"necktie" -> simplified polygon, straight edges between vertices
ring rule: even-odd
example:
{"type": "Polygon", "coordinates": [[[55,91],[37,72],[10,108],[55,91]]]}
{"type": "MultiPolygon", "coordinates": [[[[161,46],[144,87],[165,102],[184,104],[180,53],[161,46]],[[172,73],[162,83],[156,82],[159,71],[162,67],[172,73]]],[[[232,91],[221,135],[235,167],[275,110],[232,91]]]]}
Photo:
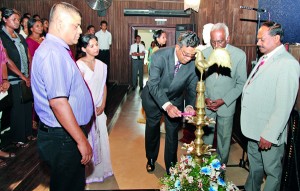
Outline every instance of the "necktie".
{"type": "Polygon", "coordinates": [[[178,72],[180,67],[180,62],[178,60],[175,65],[174,73],[174,77],[178,72]]]}
{"type": "MultiPolygon", "coordinates": [[[[137,53],[139,53],[139,45],[137,45],[137,53]]],[[[138,57],[136,58],[140,60],[140,56],[136,56],[138,57]]]]}
{"type": "Polygon", "coordinates": [[[67,49],[68,52],[70,56],[74,61],[75,63],[76,61],[71,50],[69,49],[67,49]]]}
{"type": "Polygon", "coordinates": [[[266,57],[264,56],[260,62],[258,66],[252,75],[248,83],[249,84],[252,80],[254,76],[255,76],[259,69],[265,62],[266,57]]]}

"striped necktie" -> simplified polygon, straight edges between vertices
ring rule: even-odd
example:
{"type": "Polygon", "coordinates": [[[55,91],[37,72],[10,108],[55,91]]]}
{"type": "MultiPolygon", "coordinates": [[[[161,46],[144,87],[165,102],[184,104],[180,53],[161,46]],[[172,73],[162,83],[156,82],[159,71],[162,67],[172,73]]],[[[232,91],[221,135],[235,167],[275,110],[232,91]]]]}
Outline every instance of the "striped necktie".
{"type": "Polygon", "coordinates": [[[174,73],[174,77],[178,72],[180,67],[180,62],[178,60],[175,65],[174,73]]]}

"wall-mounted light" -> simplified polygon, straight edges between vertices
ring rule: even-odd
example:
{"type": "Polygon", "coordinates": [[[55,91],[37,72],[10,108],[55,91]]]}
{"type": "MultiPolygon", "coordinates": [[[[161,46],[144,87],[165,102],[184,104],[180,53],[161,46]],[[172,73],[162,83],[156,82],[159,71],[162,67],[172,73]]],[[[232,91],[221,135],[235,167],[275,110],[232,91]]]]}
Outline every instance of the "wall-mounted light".
{"type": "Polygon", "coordinates": [[[184,10],[186,10],[190,8],[197,12],[198,12],[200,5],[201,0],[184,0],[184,10]]]}
{"type": "Polygon", "coordinates": [[[167,20],[168,19],[162,18],[156,18],[155,20],[157,25],[165,25],[167,20]]]}
{"type": "Polygon", "coordinates": [[[156,18],[155,21],[158,22],[166,22],[168,20],[164,18],[156,18]]]}

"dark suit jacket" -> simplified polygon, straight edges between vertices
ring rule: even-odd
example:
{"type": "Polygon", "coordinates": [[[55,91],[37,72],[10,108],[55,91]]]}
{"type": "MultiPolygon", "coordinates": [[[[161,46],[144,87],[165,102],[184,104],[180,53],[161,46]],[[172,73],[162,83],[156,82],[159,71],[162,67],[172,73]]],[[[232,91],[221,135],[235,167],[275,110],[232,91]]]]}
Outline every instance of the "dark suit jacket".
{"type": "Polygon", "coordinates": [[[175,47],[168,47],[166,48],[162,48],[155,52],[152,56],[152,60],[149,74],[149,78],[145,87],[142,93],[143,106],[146,112],[148,111],[161,109],[164,104],[169,101],[174,105],[180,108],[183,103],[183,97],[186,101],[186,105],[190,105],[194,106],[196,98],[196,86],[199,78],[197,77],[194,61],[191,62],[181,66],[178,72],[174,78],[175,60],[175,47]]]}

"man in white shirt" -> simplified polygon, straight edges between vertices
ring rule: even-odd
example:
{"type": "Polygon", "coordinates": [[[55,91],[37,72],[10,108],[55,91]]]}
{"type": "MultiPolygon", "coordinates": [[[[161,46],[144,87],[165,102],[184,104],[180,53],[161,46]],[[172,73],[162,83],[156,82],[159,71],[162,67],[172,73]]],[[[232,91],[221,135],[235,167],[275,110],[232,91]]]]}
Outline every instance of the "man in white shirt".
{"type": "Polygon", "coordinates": [[[137,74],[139,77],[139,86],[141,91],[143,88],[143,62],[145,54],[145,48],[143,44],[141,44],[141,37],[138,35],[136,35],[135,39],[135,43],[131,45],[129,55],[131,55],[132,59],[132,80],[133,90],[136,88],[137,84],[137,74]]]}
{"type": "Polygon", "coordinates": [[[103,20],[100,24],[101,30],[100,30],[94,34],[98,38],[99,48],[100,50],[98,55],[96,58],[100,60],[106,64],[107,66],[107,82],[109,78],[110,64],[110,46],[112,42],[112,37],[111,33],[107,30],[107,21],[103,20]]]}

